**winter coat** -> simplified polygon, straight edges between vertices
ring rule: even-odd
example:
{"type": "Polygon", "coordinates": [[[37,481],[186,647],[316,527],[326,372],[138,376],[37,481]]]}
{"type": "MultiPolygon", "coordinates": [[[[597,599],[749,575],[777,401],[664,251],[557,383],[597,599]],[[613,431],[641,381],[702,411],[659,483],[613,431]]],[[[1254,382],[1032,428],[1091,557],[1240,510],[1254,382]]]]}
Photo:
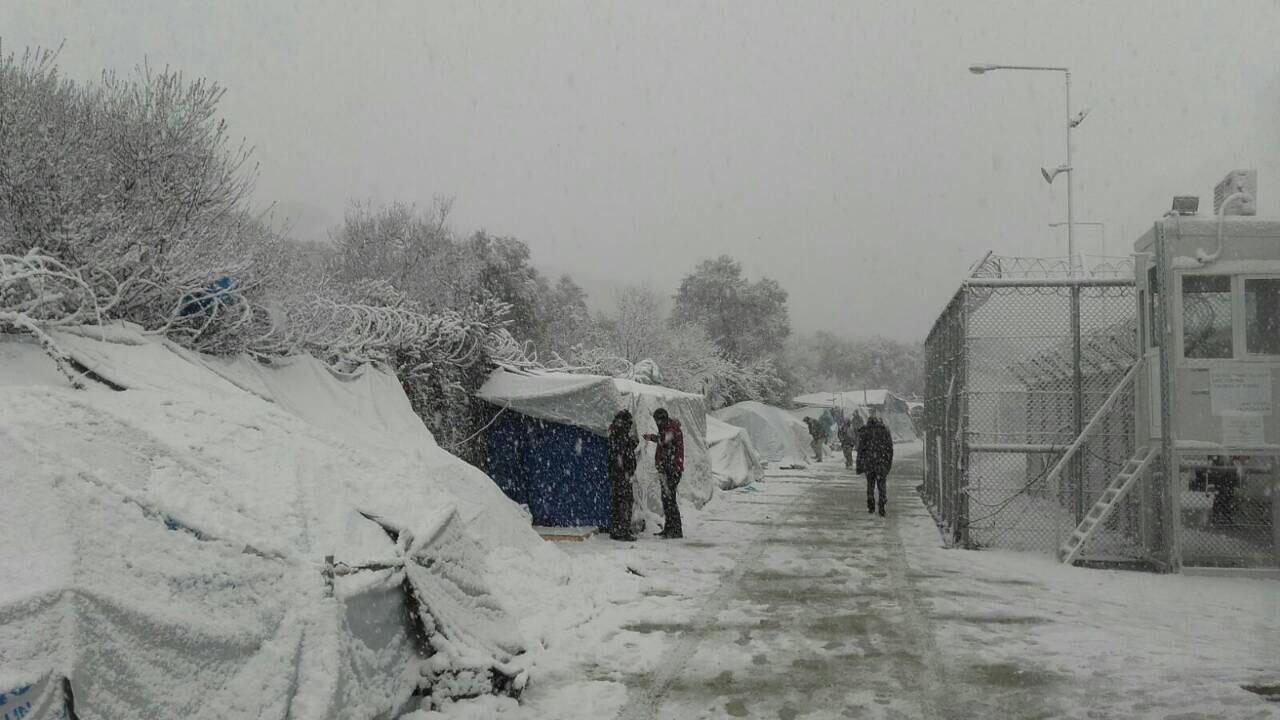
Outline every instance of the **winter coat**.
{"type": "Polygon", "coordinates": [[[825,434],[821,423],[810,418],[805,418],[811,438],[814,442],[822,442],[825,434]]]}
{"type": "Polygon", "coordinates": [[[655,465],[659,472],[671,476],[682,475],[684,468],[683,434],[678,420],[670,419],[662,426],[658,428],[659,433],[645,436],[657,442],[657,447],[655,451],[655,465]]]}
{"type": "Polygon", "coordinates": [[[634,429],[634,424],[631,414],[625,410],[618,413],[610,424],[609,431],[608,459],[610,475],[619,475],[624,478],[632,476],[635,472],[637,465],[637,448],[639,441],[634,429]]]}
{"type": "Polygon", "coordinates": [[[850,449],[855,448],[858,442],[858,432],[861,426],[859,421],[857,425],[853,420],[848,420],[841,425],[838,432],[838,437],[841,447],[850,449]]]}
{"type": "Polygon", "coordinates": [[[894,450],[892,434],[879,418],[871,418],[858,432],[857,463],[856,472],[860,474],[865,473],[887,476],[892,466],[894,450]]]}

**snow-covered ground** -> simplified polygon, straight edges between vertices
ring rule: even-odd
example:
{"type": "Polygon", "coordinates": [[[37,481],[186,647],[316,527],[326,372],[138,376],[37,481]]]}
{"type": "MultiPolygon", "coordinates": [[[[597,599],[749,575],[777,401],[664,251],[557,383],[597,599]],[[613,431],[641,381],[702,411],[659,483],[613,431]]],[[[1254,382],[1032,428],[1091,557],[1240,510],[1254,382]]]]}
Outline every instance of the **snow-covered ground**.
{"type": "Polygon", "coordinates": [[[1280,684],[1280,585],[1273,581],[1172,576],[1063,567],[1045,555],[947,550],[913,489],[919,480],[918,448],[899,446],[900,459],[890,481],[889,518],[866,514],[862,481],[833,461],[803,470],[774,471],[759,485],[721,494],[701,512],[687,514],[684,541],[643,540],[628,545],[601,538],[562,546],[572,558],[575,578],[595,567],[603,579],[594,587],[538,585],[517,608],[527,633],[536,633],[545,645],[523,703],[490,697],[412,716],[414,720],[430,718],[802,718],[1264,718],[1280,716],[1280,707],[1240,686],[1280,684]],[[618,567],[632,570],[619,582],[618,567]]]}

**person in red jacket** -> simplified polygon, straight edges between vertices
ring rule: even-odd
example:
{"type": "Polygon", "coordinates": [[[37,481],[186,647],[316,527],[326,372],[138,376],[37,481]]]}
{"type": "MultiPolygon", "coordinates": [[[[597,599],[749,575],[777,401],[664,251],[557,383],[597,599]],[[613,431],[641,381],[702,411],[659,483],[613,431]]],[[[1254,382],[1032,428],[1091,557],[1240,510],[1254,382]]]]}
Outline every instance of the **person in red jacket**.
{"type": "Polygon", "coordinates": [[[657,443],[655,454],[655,465],[661,477],[661,497],[665,518],[663,530],[656,535],[668,539],[683,537],[681,519],[676,494],[683,471],[684,457],[682,430],[679,421],[671,418],[665,408],[659,408],[652,413],[658,432],[645,435],[645,439],[657,443]]]}

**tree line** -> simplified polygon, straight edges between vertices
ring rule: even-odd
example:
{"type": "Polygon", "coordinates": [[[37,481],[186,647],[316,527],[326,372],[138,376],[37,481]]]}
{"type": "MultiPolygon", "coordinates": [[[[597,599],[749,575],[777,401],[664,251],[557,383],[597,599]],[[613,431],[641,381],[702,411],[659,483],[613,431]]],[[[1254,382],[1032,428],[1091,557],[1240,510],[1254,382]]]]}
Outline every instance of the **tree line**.
{"type": "Polygon", "coordinates": [[[373,360],[395,370],[417,411],[443,445],[470,456],[465,443],[485,414],[472,395],[493,367],[543,368],[625,375],[705,395],[714,407],[752,398],[780,404],[812,383],[858,380],[916,387],[909,347],[883,343],[857,346],[824,334],[792,343],[786,293],[773,279],[747,279],[738,261],[726,256],[698,262],[671,298],[645,287],[623,288],[613,310],[592,312],[586,294],[568,275],[552,280],[535,270],[528,245],[516,238],[453,228],[448,200],[425,205],[352,203],[327,242],[302,243],[273,228],[269,214],[250,210],[257,170],[251,148],[233,139],[217,108],[225,90],[215,82],[145,65],[126,77],[106,72],[95,82],[77,82],[59,74],[55,51],[31,50],[0,58],[0,331],[34,334],[75,382],[77,376],[45,331],[60,326],[121,320],[199,351],[272,358],[305,351],[343,370],[373,360]]]}

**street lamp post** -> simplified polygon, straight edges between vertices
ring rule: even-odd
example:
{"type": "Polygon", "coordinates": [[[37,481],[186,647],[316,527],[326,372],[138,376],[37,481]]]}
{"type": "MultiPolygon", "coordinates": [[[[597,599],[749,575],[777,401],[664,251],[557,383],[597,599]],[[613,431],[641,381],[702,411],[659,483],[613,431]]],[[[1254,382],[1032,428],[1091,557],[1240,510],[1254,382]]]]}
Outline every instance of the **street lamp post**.
{"type": "Polygon", "coordinates": [[[1069,265],[1072,275],[1078,274],[1074,238],[1073,189],[1072,140],[1070,131],[1084,119],[1084,112],[1078,117],[1071,116],[1071,103],[1070,99],[1071,79],[1070,71],[1067,67],[990,64],[982,64],[969,66],[970,72],[979,75],[998,70],[1042,71],[1063,73],[1065,84],[1067,118],[1066,127],[1066,163],[1052,172],[1041,170],[1045,178],[1050,183],[1059,172],[1067,173],[1067,226],[1069,265]]]}
{"type": "MultiPolygon", "coordinates": [[[[1101,237],[1101,247],[1100,254],[1106,257],[1106,237],[1105,222],[1074,221],[1074,226],[1091,226],[1098,227],[1101,237]]],[[[1052,228],[1066,226],[1067,222],[1052,222],[1047,225],[1052,228]]]]}

